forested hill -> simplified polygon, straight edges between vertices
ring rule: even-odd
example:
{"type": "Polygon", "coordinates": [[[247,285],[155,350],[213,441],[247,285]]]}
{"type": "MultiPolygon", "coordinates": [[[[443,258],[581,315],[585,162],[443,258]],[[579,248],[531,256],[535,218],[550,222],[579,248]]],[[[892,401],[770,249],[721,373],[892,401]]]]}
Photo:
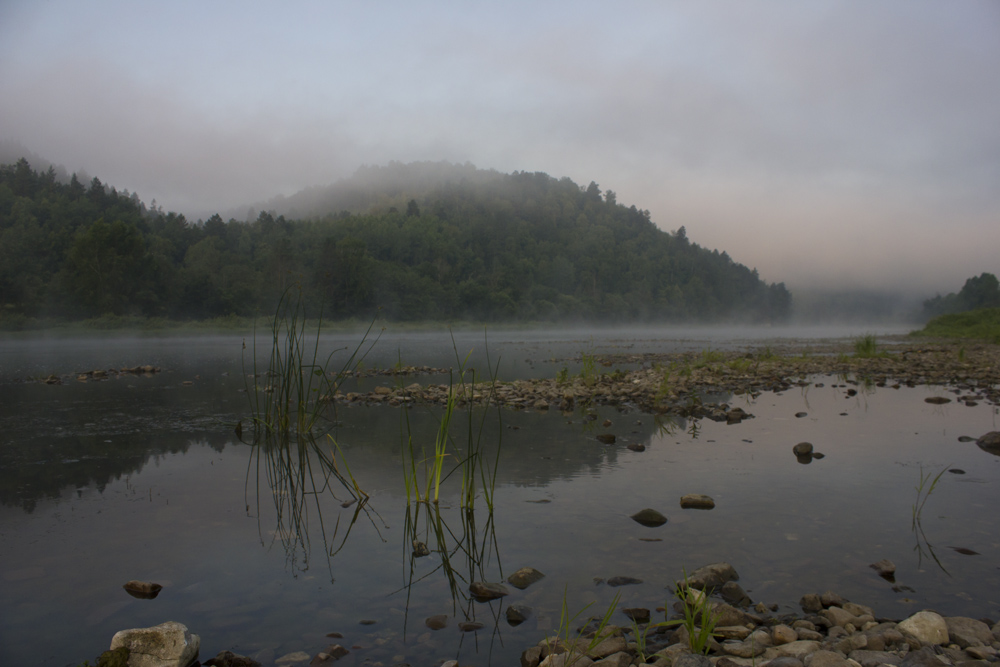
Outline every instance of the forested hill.
{"type": "Polygon", "coordinates": [[[133,195],[118,192],[99,181],[60,183],[52,170],[38,174],[25,160],[0,168],[0,305],[4,319],[44,316],[89,317],[110,313],[189,318],[268,313],[287,286],[301,283],[311,308],[334,317],[369,317],[378,309],[396,321],[445,319],[575,321],[775,321],[787,317],[791,298],[783,284],[766,285],[753,271],[715,250],[707,250],[688,240],[683,227],[669,234],[655,227],[648,212],[616,203],[615,193],[538,173],[502,174],[466,166],[429,163],[362,169],[353,177],[331,187],[306,191],[284,202],[297,209],[296,219],[262,211],[250,222],[218,217],[194,224],[180,215],[147,208],[133,195]]]}

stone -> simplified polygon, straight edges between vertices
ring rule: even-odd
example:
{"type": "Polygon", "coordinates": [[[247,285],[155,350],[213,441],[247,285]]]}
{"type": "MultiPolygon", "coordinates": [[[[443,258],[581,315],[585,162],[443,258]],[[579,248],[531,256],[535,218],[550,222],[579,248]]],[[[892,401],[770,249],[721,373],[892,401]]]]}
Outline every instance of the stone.
{"type": "Polygon", "coordinates": [[[874,569],[878,575],[890,581],[894,581],[894,576],[896,569],[895,563],[887,559],[883,559],[869,565],[874,569]]]}
{"type": "Polygon", "coordinates": [[[523,567],[508,577],[507,582],[519,589],[523,590],[532,584],[542,579],[545,575],[536,569],[529,567],[523,567]]]}
{"type": "Polygon", "coordinates": [[[803,667],[803,661],[799,659],[788,656],[776,657],[768,663],[769,667],[803,667]]]}
{"type": "Polygon", "coordinates": [[[748,595],[740,585],[734,581],[728,581],[722,587],[720,593],[721,597],[728,603],[737,607],[748,607],[752,602],[748,595]]]}
{"type": "Polygon", "coordinates": [[[575,653],[565,652],[567,653],[550,654],[540,663],[539,667],[589,667],[593,664],[593,660],[586,656],[575,653]]]}
{"type": "Polygon", "coordinates": [[[846,627],[848,623],[852,624],[856,628],[860,626],[856,616],[839,607],[833,606],[820,611],[820,615],[828,620],[834,626],[846,627]]]}
{"type": "Polygon", "coordinates": [[[868,637],[860,632],[855,634],[846,636],[835,644],[836,650],[847,655],[859,650],[868,648],[868,637]]]}
{"type": "Polygon", "coordinates": [[[714,633],[718,638],[732,640],[737,640],[741,641],[749,636],[751,631],[745,626],[737,625],[739,626],[718,626],[714,629],[714,633]]]}
{"type": "Polygon", "coordinates": [[[813,445],[808,442],[802,442],[793,446],[793,452],[797,457],[801,457],[810,456],[813,452],[813,445]]]}
{"type": "Polygon", "coordinates": [[[900,667],[945,667],[950,665],[950,662],[943,659],[936,654],[933,648],[926,646],[918,650],[909,651],[899,663],[900,667]]]}
{"type": "Polygon", "coordinates": [[[513,604],[508,606],[505,611],[506,618],[509,625],[516,626],[527,620],[531,615],[533,610],[529,606],[517,604],[513,604]]]}
{"type": "Polygon", "coordinates": [[[157,583],[134,580],[130,580],[123,585],[123,588],[133,597],[141,599],[155,599],[163,587],[157,583]]]}
{"type": "Polygon", "coordinates": [[[966,617],[945,617],[948,634],[951,642],[956,644],[963,649],[979,646],[989,646],[993,641],[993,635],[990,627],[981,621],[966,617]]]}
{"type": "MultiPolygon", "coordinates": [[[[848,667],[850,664],[844,656],[837,652],[826,650],[819,650],[805,657],[804,663],[805,667],[848,667]]],[[[774,666],[774,660],[769,665],[774,666]]]]}
{"type": "Polygon", "coordinates": [[[921,611],[900,622],[896,628],[905,636],[912,637],[922,644],[929,645],[943,645],[949,642],[948,626],[945,620],[937,613],[929,611],[921,611]]]}
{"type": "Polygon", "coordinates": [[[805,594],[800,600],[800,605],[804,612],[809,613],[813,613],[821,611],[823,607],[820,596],[817,594],[805,594]]]}
{"type": "Polygon", "coordinates": [[[689,586],[700,589],[711,588],[719,588],[729,581],[739,581],[739,576],[735,570],[729,563],[721,562],[707,565],[697,569],[686,578],[689,586]]]}
{"type": "Polygon", "coordinates": [[[976,440],[976,444],[985,451],[992,454],[1000,455],[1000,431],[992,431],[983,435],[976,440]]]}
{"type": "Polygon", "coordinates": [[[261,663],[249,657],[241,655],[226,650],[219,653],[213,658],[207,660],[201,663],[207,667],[261,667],[261,663]]]}
{"type": "Polygon", "coordinates": [[[641,525],[648,527],[657,527],[667,523],[668,518],[656,510],[649,508],[645,508],[629,517],[641,525]]]}
{"type": "Polygon", "coordinates": [[[472,621],[466,621],[464,622],[460,622],[458,625],[459,630],[463,632],[470,632],[478,630],[483,628],[484,624],[480,622],[472,621]]]}
{"type": "Polygon", "coordinates": [[[902,660],[902,658],[894,653],[880,651],[854,650],[848,656],[848,658],[857,662],[863,667],[878,667],[881,665],[899,665],[902,660]]]}
{"type": "Polygon", "coordinates": [[[850,602],[845,602],[839,606],[846,611],[854,615],[860,619],[866,616],[875,616],[872,608],[866,606],[850,602]]]}
{"type": "Polygon", "coordinates": [[[296,665],[310,660],[310,655],[302,651],[296,651],[283,655],[275,660],[275,665],[296,665]]]}
{"type": "Polygon", "coordinates": [[[587,656],[595,660],[604,658],[613,654],[627,650],[627,640],[623,637],[610,637],[600,642],[587,652],[587,656]]]}
{"type": "Polygon", "coordinates": [[[177,622],[169,621],[156,626],[118,631],[112,638],[111,650],[123,646],[129,650],[129,667],[186,667],[197,659],[200,642],[200,637],[189,632],[186,626],[177,622]]]}
{"type": "Polygon", "coordinates": [[[838,594],[828,590],[821,595],[820,597],[823,607],[841,606],[848,601],[838,594]]]}
{"type": "Polygon", "coordinates": [[[742,641],[726,641],[722,643],[722,649],[726,654],[742,658],[754,658],[763,654],[767,649],[769,645],[751,641],[747,639],[742,641]]]}
{"type": "Polygon", "coordinates": [[[521,667],[537,667],[541,661],[541,656],[542,648],[539,646],[535,646],[527,649],[522,653],[520,660],[521,667]]]}
{"type": "Polygon", "coordinates": [[[608,445],[615,444],[616,440],[616,435],[608,433],[603,433],[596,436],[597,440],[602,443],[608,445]]]}
{"type": "Polygon", "coordinates": [[[673,667],[712,667],[712,662],[706,655],[692,654],[688,653],[679,656],[674,660],[673,667]]]}
{"type": "Polygon", "coordinates": [[[637,624],[644,624],[650,622],[650,610],[647,608],[626,608],[622,610],[624,614],[637,624]]]}
{"type": "Polygon", "coordinates": [[[632,660],[632,655],[626,651],[621,651],[608,656],[594,663],[594,666],[607,667],[630,667],[632,660]]]}
{"type": "Polygon", "coordinates": [[[607,580],[607,585],[613,587],[617,587],[625,585],[634,585],[644,583],[641,579],[625,576],[616,576],[607,580]]]}
{"type": "Polygon", "coordinates": [[[821,644],[817,641],[800,640],[772,648],[777,657],[793,657],[801,660],[807,655],[815,652],[820,649],[821,644]]]}
{"type": "MultiPolygon", "coordinates": [[[[749,616],[744,612],[731,605],[723,603],[716,603],[711,606],[712,612],[716,619],[717,624],[723,626],[730,626],[747,625],[751,622],[749,616]]],[[[762,639],[757,639],[758,642],[765,641],[762,639]]]]}
{"type": "Polygon", "coordinates": [[[680,502],[681,507],[685,509],[689,508],[696,509],[713,509],[715,506],[715,501],[709,496],[702,494],[687,494],[681,497],[680,502]]]}
{"type": "Polygon", "coordinates": [[[434,615],[425,619],[425,625],[432,630],[440,630],[448,626],[448,616],[443,614],[437,614],[439,615],[434,615]]]}
{"type": "Polygon", "coordinates": [[[492,600],[508,595],[509,591],[501,584],[477,581],[470,583],[469,590],[474,596],[481,601],[492,600]]]}
{"type": "Polygon", "coordinates": [[[799,640],[798,633],[792,628],[784,624],[780,624],[773,627],[771,631],[771,638],[774,645],[780,645],[790,643],[799,640]]]}

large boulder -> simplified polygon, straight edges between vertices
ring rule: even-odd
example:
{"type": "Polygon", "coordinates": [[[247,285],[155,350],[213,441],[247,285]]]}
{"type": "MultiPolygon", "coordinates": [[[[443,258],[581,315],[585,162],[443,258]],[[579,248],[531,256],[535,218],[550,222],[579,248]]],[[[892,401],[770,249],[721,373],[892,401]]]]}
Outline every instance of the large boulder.
{"type": "Polygon", "coordinates": [[[949,643],[949,635],[947,623],[939,614],[929,611],[920,611],[899,623],[897,627],[901,633],[916,640],[925,645],[941,645],[949,643]]]}
{"type": "Polygon", "coordinates": [[[177,622],[169,621],[153,627],[122,630],[114,635],[110,646],[111,650],[124,646],[129,652],[129,667],[187,667],[197,659],[200,643],[200,637],[189,632],[186,626],[177,622]]]}
{"type": "Polygon", "coordinates": [[[978,620],[966,617],[946,617],[945,620],[949,636],[951,642],[956,644],[963,649],[979,646],[988,646],[994,641],[992,631],[986,623],[978,620]]]}

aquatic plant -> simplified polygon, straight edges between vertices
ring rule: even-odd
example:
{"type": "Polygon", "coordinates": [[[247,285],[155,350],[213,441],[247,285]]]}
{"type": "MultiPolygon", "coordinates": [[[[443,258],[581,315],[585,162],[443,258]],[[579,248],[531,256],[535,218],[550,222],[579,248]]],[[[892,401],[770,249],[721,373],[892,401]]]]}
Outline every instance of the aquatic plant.
{"type": "MultiPolygon", "coordinates": [[[[263,375],[267,384],[260,386],[255,382],[258,377],[256,325],[253,333],[251,350],[254,384],[252,388],[247,384],[246,391],[250,402],[253,426],[272,432],[287,433],[292,430],[302,434],[311,432],[326,403],[335,393],[343,379],[356,363],[361,361],[378,341],[379,336],[368,342],[378,317],[373,320],[355,348],[348,356],[338,371],[329,374],[327,368],[335,354],[348,350],[348,347],[332,350],[323,363],[319,363],[319,346],[322,327],[322,312],[317,322],[315,335],[308,337],[302,286],[294,283],[282,294],[271,322],[271,351],[267,368],[263,375]]],[[[245,360],[246,344],[244,340],[242,365],[245,384],[248,377],[245,360]]]]}
{"type": "Polygon", "coordinates": [[[914,548],[918,556],[918,566],[922,562],[925,548],[935,562],[942,571],[950,575],[936,554],[923,529],[921,520],[923,508],[930,496],[934,491],[939,481],[950,466],[945,466],[935,476],[931,471],[925,474],[921,465],[918,484],[915,488],[917,495],[912,510],[911,528],[916,538],[917,542],[914,548]]]}
{"type": "Polygon", "coordinates": [[[404,467],[404,481],[408,502],[439,503],[441,484],[454,473],[461,477],[460,505],[471,509],[480,490],[491,512],[501,445],[498,439],[492,464],[486,456],[482,435],[490,408],[496,409],[499,420],[499,407],[495,400],[497,367],[493,367],[486,344],[487,363],[490,367],[489,380],[478,386],[475,369],[466,369],[471,350],[462,361],[459,357],[456,344],[452,338],[459,370],[450,374],[449,389],[443,413],[438,418],[438,425],[431,453],[426,452],[423,446],[416,444],[408,413],[404,409],[402,418],[405,426],[403,451],[404,467]],[[452,436],[451,430],[456,408],[461,403],[468,403],[466,426],[465,447],[461,448],[452,436]],[[477,411],[471,404],[475,398],[483,398],[483,407],[477,411]],[[445,474],[444,467],[448,460],[454,460],[454,466],[445,474]]]}
{"type": "MultiPolygon", "coordinates": [[[[610,604],[598,622],[597,627],[585,645],[582,638],[574,635],[573,627],[580,616],[595,603],[591,602],[571,616],[569,613],[567,600],[568,586],[564,590],[561,609],[559,626],[555,636],[546,639],[546,643],[550,652],[558,652],[561,645],[569,655],[564,664],[568,667],[582,658],[606,638],[604,631],[618,607],[620,600],[621,592],[616,593],[610,604]]],[[[596,617],[590,616],[581,624],[585,629],[596,617]]]]}
{"type": "Polygon", "coordinates": [[[580,376],[586,386],[591,386],[595,383],[597,375],[596,372],[596,358],[593,354],[583,353],[581,355],[581,367],[580,376]]]}

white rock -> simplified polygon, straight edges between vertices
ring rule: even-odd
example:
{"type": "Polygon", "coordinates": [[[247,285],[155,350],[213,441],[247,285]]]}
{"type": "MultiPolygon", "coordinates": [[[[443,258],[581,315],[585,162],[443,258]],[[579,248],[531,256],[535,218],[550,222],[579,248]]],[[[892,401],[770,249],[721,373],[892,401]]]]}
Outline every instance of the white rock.
{"type": "Polygon", "coordinates": [[[897,629],[905,635],[913,638],[925,645],[943,645],[949,643],[949,635],[946,621],[939,614],[928,611],[921,611],[911,616],[898,624],[897,629]]]}
{"type": "Polygon", "coordinates": [[[186,667],[197,659],[200,643],[200,637],[190,633],[185,625],[177,622],[169,621],[153,627],[122,630],[113,635],[110,650],[123,646],[129,650],[129,667],[186,667]]]}

